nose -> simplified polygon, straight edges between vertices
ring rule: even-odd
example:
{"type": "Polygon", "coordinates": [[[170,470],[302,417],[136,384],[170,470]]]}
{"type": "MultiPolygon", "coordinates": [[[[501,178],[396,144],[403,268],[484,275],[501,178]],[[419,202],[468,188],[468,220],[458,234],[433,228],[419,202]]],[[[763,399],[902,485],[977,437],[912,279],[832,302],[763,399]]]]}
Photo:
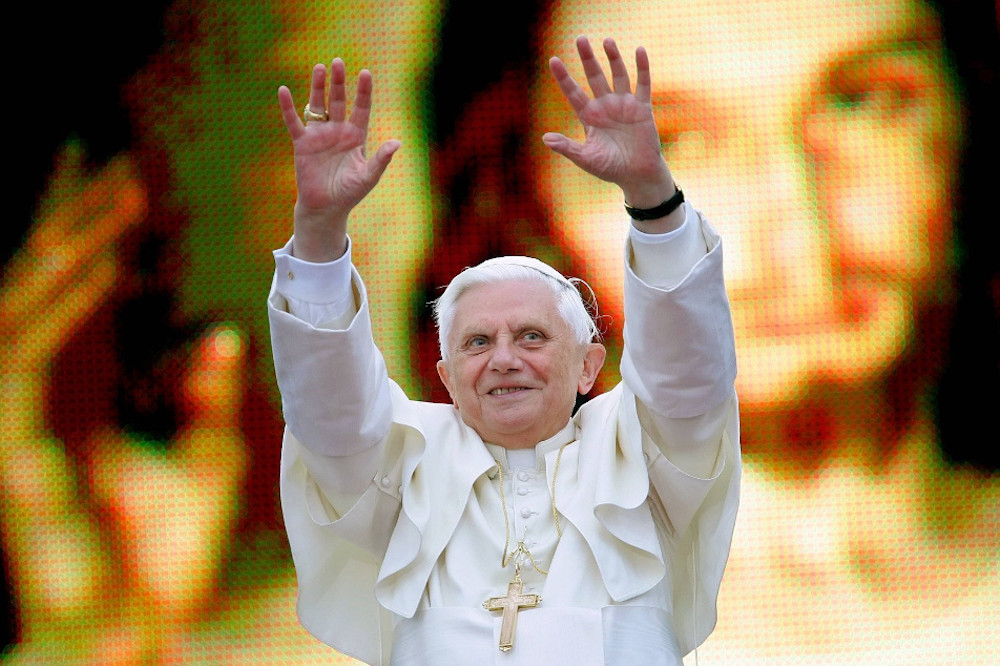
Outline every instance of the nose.
{"type": "Polygon", "coordinates": [[[489,369],[502,373],[506,373],[520,370],[523,365],[519,349],[511,337],[501,336],[497,340],[493,350],[490,353],[490,357],[488,365],[489,369]]]}
{"type": "Polygon", "coordinates": [[[706,186],[706,212],[716,221],[724,235],[726,247],[725,266],[727,286],[732,298],[764,305],[818,293],[831,278],[830,233],[821,223],[813,179],[808,165],[807,150],[792,135],[752,129],[732,149],[722,169],[714,169],[706,186]]]}

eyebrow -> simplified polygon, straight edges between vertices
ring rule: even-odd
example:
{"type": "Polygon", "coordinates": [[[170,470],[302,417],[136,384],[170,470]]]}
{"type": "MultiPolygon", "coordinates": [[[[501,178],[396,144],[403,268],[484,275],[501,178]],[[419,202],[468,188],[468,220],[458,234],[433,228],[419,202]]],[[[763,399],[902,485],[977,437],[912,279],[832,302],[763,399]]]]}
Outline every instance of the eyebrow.
{"type": "Polygon", "coordinates": [[[866,41],[841,50],[838,57],[831,59],[824,67],[819,80],[825,83],[839,70],[855,66],[863,65],[867,61],[889,56],[934,52],[936,46],[939,51],[944,49],[943,39],[940,32],[938,19],[913,17],[911,20],[883,35],[876,35],[866,41]]]}
{"type": "Polygon", "coordinates": [[[915,38],[906,38],[894,39],[890,41],[867,44],[864,48],[845,53],[840,57],[830,62],[824,69],[825,78],[834,71],[852,66],[864,64],[865,62],[887,56],[894,56],[915,53],[926,52],[930,50],[930,46],[926,40],[915,38]]]}
{"type": "MultiPolygon", "coordinates": [[[[552,337],[553,333],[550,326],[546,326],[541,320],[525,319],[510,329],[516,336],[528,331],[537,331],[544,334],[547,337],[552,337]]],[[[466,341],[471,337],[475,337],[479,336],[492,339],[495,335],[495,332],[486,332],[486,328],[478,323],[472,323],[466,327],[453,329],[454,332],[461,340],[466,341]]]]}
{"type": "MultiPolygon", "coordinates": [[[[871,39],[831,52],[827,60],[819,63],[818,75],[815,81],[816,85],[826,85],[837,71],[881,57],[931,51],[935,43],[942,45],[940,33],[931,25],[932,21],[918,21],[901,27],[897,30],[883,35],[873,35],[871,39]]],[[[718,126],[721,122],[717,117],[716,105],[702,94],[698,85],[661,89],[657,90],[654,83],[651,100],[655,115],[672,115],[690,109],[698,115],[700,125],[718,126]],[[660,114],[655,113],[659,108],[660,114]]]]}

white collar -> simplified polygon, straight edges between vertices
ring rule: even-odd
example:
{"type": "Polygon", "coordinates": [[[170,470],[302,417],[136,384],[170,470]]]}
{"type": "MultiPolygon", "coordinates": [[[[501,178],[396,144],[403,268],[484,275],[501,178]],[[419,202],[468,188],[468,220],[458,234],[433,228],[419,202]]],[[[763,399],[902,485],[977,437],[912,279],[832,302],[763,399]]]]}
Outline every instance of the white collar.
{"type": "Polygon", "coordinates": [[[517,466],[530,466],[537,470],[543,470],[545,456],[550,452],[557,449],[566,443],[577,439],[576,424],[571,418],[564,427],[551,437],[538,443],[533,449],[528,448],[522,449],[509,450],[499,445],[485,442],[486,446],[493,458],[503,466],[505,471],[517,466]],[[534,455],[533,465],[527,457],[531,451],[534,455]]]}

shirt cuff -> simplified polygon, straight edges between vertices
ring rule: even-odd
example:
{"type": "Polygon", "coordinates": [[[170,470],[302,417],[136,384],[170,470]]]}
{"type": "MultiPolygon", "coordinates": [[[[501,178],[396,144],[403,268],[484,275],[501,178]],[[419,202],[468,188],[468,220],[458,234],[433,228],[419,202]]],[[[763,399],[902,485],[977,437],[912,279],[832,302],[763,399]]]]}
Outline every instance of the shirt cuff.
{"type": "Polygon", "coordinates": [[[330,262],[311,262],[296,258],[291,254],[294,237],[281,248],[273,251],[275,263],[275,288],[285,298],[290,313],[314,325],[340,318],[346,313],[355,311],[354,296],[351,284],[351,243],[349,238],[347,250],[342,257],[330,262]]]}
{"type": "Polygon", "coordinates": [[[629,224],[629,241],[631,266],[637,277],[653,287],[669,289],[679,284],[701,258],[709,251],[701,230],[697,213],[688,203],[684,203],[685,217],[680,227],[669,232],[657,234],[643,232],[629,224]]]}

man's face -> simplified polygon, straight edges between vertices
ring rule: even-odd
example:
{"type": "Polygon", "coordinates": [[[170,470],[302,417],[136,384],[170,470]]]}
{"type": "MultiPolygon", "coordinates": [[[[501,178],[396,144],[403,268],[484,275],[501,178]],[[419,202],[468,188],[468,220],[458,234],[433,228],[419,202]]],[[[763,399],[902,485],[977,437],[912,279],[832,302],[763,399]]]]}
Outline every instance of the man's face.
{"type": "Polygon", "coordinates": [[[577,394],[589,392],[603,362],[604,347],[595,343],[581,345],[557,309],[555,296],[544,285],[528,280],[475,286],[463,293],[456,302],[455,318],[448,338],[449,360],[438,362],[438,372],[463,420],[486,441],[510,448],[531,447],[559,431],[570,418],[577,394]]]}
{"type": "MultiPolygon", "coordinates": [[[[950,189],[955,180],[961,125],[957,97],[945,69],[934,16],[921,4],[905,0],[879,2],[774,0],[682,2],[659,0],[608,5],[591,0],[565,1],[556,9],[547,47],[573,65],[573,36],[615,37],[624,52],[642,44],[650,53],[654,111],[669,166],[689,199],[721,230],[725,246],[725,273],[733,311],[741,373],[738,384],[743,405],[790,402],[813,380],[858,385],[879,380],[912,339],[917,312],[945,290],[951,229],[950,189]]],[[[621,247],[627,226],[617,189],[595,197],[591,179],[559,156],[543,156],[544,187],[559,236],[586,259],[592,274],[583,276],[605,294],[604,305],[620,315],[621,247]]],[[[582,141],[582,130],[551,80],[543,80],[537,131],[556,130],[582,141]]]]}

